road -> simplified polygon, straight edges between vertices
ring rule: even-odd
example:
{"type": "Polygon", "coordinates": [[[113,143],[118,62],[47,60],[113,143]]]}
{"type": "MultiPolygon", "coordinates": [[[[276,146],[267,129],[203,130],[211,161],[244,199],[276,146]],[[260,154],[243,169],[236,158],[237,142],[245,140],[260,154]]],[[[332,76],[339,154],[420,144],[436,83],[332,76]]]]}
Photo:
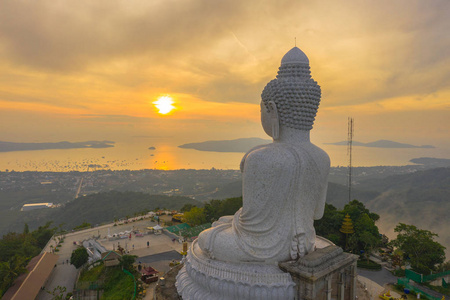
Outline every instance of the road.
{"type": "Polygon", "coordinates": [[[393,283],[393,284],[397,283],[397,277],[396,277],[390,272],[384,268],[378,271],[374,271],[362,269],[358,268],[358,275],[365,277],[373,281],[382,286],[389,283],[393,283]]]}

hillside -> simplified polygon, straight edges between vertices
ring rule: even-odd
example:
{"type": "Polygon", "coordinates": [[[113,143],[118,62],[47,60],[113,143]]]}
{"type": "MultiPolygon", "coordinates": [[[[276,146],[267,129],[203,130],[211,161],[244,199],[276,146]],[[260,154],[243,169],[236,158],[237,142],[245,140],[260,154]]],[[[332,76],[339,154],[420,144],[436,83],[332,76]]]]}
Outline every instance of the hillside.
{"type": "Polygon", "coordinates": [[[380,192],[378,196],[369,201],[365,202],[366,206],[371,210],[379,214],[381,218],[377,224],[382,232],[388,235],[390,238],[395,237],[393,230],[396,224],[400,222],[414,225],[422,229],[426,229],[436,233],[439,235],[438,241],[447,248],[446,252],[449,259],[450,255],[450,218],[450,168],[438,168],[405,175],[392,176],[377,180],[362,183],[359,187],[368,188],[372,188],[380,192]]]}
{"type": "Polygon", "coordinates": [[[450,168],[436,168],[427,170],[414,172],[414,173],[398,175],[388,176],[381,178],[366,180],[361,180],[359,183],[358,188],[367,190],[384,191],[392,189],[412,189],[416,192],[422,190],[433,190],[432,194],[439,191],[449,191],[450,187],[450,168]]]}
{"type": "MultiPolygon", "coordinates": [[[[371,147],[382,148],[435,148],[434,146],[430,145],[422,145],[420,146],[402,143],[397,142],[388,140],[377,140],[377,141],[365,143],[361,142],[355,141],[352,142],[353,146],[371,147]]],[[[325,144],[335,145],[346,146],[348,145],[348,141],[343,141],[339,142],[331,143],[327,143],[325,144]]]]}
{"type": "Polygon", "coordinates": [[[93,224],[100,224],[104,222],[111,222],[116,218],[121,218],[127,216],[133,216],[134,213],[146,210],[152,210],[158,207],[170,209],[179,209],[186,204],[202,205],[201,203],[188,197],[176,196],[151,195],[135,192],[122,192],[113,191],[102,193],[94,194],[79,198],[72,201],[60,208],[35,210],[23,212],[15,212],[10,225],[5,231],[22,231],[25,222],[29,224],[30,228],[35,228],[51,220],[56,227],[63,223],[62,228],[66,229],[70,229],[85,222],[93,224]]]}

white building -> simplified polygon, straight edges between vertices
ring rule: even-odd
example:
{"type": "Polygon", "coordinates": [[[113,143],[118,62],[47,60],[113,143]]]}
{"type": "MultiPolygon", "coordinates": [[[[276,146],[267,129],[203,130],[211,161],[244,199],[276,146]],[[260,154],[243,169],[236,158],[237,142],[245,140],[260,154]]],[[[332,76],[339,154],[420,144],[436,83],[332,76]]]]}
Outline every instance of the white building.
{"type": "Polygon", "coordinates": [[[31,204],[24,204],[22,208],[21,207],[21,211],[27,211],[37,209],[45,208],[49,208],[53,206],[53,203],[33,203],[31,204]]]}

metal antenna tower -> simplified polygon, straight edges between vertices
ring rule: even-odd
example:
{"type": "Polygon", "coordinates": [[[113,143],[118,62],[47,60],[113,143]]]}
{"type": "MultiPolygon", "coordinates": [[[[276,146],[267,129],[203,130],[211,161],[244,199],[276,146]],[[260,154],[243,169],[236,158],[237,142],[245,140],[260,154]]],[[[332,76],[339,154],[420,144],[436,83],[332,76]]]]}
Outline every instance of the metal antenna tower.
{"type": "Polygon", "coordinates": [[[348,200],[350,203],[351,199],[352,179],[352,143],[354,132],[354,119],[350,117],[348,117],[348,140],[347,155],[349,156],[348,173],[348,200]]]}

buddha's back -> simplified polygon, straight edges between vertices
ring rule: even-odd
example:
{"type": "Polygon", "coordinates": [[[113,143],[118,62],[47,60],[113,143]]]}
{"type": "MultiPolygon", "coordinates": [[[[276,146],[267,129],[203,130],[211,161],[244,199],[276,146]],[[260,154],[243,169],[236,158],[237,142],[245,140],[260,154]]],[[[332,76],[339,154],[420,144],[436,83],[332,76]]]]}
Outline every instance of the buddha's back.
{"type": "Polygon", "coordinates": [[[243,207],[234,219],[234,230],[239,238],[238,243],[244,251],[258,257],[263,260],[276,261],[283,261],[305,254],[313,249],[315,237],[315,232],[313,226],[313,218],[321,218],[326,194],[326,179],[329,168],[329,159],[326,153],[308,141],[296,144],[276,143],[263,146],[250,152],[246,157],[243,170],[243,207]]]}

